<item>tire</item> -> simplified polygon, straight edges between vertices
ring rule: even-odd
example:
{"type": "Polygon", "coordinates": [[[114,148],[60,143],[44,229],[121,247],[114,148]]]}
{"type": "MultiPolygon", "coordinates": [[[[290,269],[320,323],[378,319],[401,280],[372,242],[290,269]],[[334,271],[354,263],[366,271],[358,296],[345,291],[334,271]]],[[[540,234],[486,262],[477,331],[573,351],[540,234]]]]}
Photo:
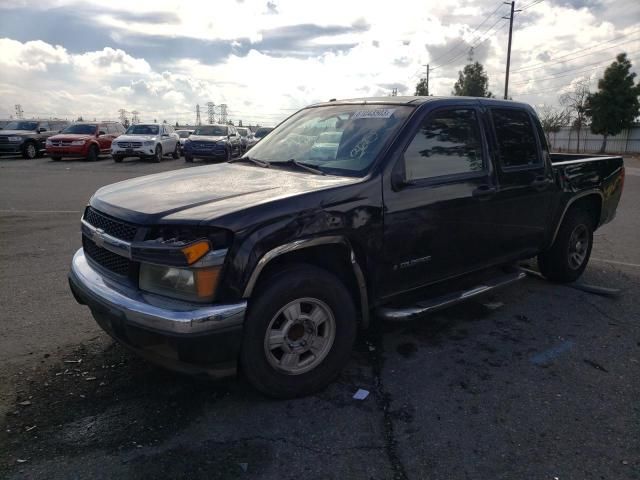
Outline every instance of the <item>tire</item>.
{"type": "Polygon", "coordinates": [[[265,281],[251,301],[246,321],[240,357],[241,368],[250,383],[259,391],[269,396],[279,398],[293,398],[308,395],[324,388],[336,378],[349,359],[356,336],[356,310],[348,290],[336,276],[322,269],[309,265],[290,265],[265,281]],[[285,340],[280,347],[275,339],[270,345],[268,339],[273,337],[285,340]],[[320,321],[315,327],[312,316],[320,321]],[[317,352],[309,344],[316,345],[317,352]]]}
{"type": "Polygon", "coordinates": [[[28,159],[33,159],[37,158],[38,154],[38,148],[36,144],[34,142],[30,141],[25,144],[22,150],[22,154],[23,158],[28,159]]]}
{"type": "Polygon", "coordinates": [[[555,282],[568,283],[577,280],[583,273],[588,263],[593,244],[593,220],[587,211],[575,208],[567,212],[553,244],[550,249],[538,256],[538,262],[541,273],[548,279],[555,282]]]}
{"type": "Polygon", "coordinates": [[[177,159],[180,157],[179,142],[176,142],[176,144],[173,154],[172,152],[172,157],[173,159],[177,159]]]}
{"type": "Polygon", "coordinates": [[[98,159],[99,151],[97,146],[92,144],[89,148],[88,154],[85,160],[91,162],[99,160],[98,159]]]}
{"type": "Polygon", "coordinates": [[[121,156],[113,156],[113,160],[117,163],[121,163],[123,161],[123,157],[121,156]]]}
{"type": "Polygon", "coordinates": [[[232,146],[230,146],[227,150],[226,148],[225,158],[225,162],[229,162],[232,158],[233,157],[232,152],[232,146]]]}
{"type": "Polygon", "coordinates": [[[163,156],[162,147],[161,145],[157,145],[155,149],[155,153],[153,157],[152,158],[155,163],[160,163],[162,160],[163,156]]]}
{"type": "Polygon", "coordinates": [[[50,156],[51,160],[54,161],[59,161],[63,158],[60,156],[50,156]]]}
{"type": "Polygon", "coordinates": [[[194,157],[190,155],[185,154],[185,162],[189,163],[193,163],[194,161],[194,157]]]}

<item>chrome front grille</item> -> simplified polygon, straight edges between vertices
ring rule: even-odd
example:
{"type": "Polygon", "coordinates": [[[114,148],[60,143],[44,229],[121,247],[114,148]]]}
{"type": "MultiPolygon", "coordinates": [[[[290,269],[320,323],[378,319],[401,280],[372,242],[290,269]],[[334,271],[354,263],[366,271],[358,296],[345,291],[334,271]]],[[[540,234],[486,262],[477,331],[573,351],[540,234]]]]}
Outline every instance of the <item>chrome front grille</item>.
{"type": "Polygon", "coordinates": [[[91,207],[88,207],[85,212],[84,220],[91,225],[102,230],[107,234],[119,239],[127,241],[133,241],[137,231],[137,226],[110,217],[99,212],[91,207]]]}
{"type": "Polygon", "coordinates": [[[117,142],[118,146],[122,148],[139,148],[142,146],[142,142],[126,142],[122,141],[124,142],[117,142]]]}

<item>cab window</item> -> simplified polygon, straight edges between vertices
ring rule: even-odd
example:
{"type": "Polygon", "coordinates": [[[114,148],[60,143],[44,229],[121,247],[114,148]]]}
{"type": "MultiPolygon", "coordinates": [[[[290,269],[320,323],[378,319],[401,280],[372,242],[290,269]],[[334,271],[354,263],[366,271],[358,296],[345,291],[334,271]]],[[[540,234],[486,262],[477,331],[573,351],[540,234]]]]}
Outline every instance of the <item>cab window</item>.
{"type": "Polygon", "coordinates": [[[405,165],[405,177],[408,181],[479,172],[484,170],[481,135],[478,119],[474,109],[448,109],[435,112],[424,121],[416,135],[409,145],[404,155],[405,165]]]}
{"type": "Polygon", "coordinates": [[[534,126],[528,113],[524,110],[510,109],[497,109],[491,109],[491,115],[493,122],[498,148],[498,158],[503,169],[535,167],[540,166],[542,162],[539,152],[534,131],[534,126]]]}

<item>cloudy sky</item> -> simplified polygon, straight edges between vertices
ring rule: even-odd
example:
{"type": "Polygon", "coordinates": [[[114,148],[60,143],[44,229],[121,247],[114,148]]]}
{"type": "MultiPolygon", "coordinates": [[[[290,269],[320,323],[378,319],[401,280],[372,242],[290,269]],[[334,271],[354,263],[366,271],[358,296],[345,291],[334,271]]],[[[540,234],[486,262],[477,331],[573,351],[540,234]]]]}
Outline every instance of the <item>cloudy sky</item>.
{"type": "MultiPolygon", "coordinates": [[[[196,103],[200,105],[206,119],[206,103],[227,104],[229,119],[246,123],[274,124],[304,105],[333,98],[387,95],[396,87],[399,94],[412,94],[428,62],[431,66],[430,87],[434,95],[450,95],[458,71],[468,62],[469,48],[473,46],[473,59],[483,63],[489,75],[490,88],[498,98],[503,95],[508,23],[500,17],[507,15],[510,7],[497,0],[397,0],[390,2],[331,0],[211,0],[207,1],[143,0],[76,1],[72,0],[1,0],[0,11],[0,119],[14,114],[14,104],[21,104],[26,116],[117,119],[119,109],[138,110],[142,121],[194,122],[196,103]]],[[[626,51],[634,64],[640,64],[640,2],[636,0],[517,0],[516,7],[524,10],[515,16],[510,96],[536,105],[557,103],[557,96],[581,78],[590,78],[593,89],[605,66],[621,51],[626,51]]]]}

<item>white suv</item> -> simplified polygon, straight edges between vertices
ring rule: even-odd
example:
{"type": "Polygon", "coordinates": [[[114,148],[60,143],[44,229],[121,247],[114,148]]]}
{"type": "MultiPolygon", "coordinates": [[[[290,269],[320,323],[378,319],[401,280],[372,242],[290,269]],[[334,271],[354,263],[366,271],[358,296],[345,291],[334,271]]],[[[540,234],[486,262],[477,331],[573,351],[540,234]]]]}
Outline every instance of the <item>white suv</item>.
{"type": "Polygon", "coordinates": [[[151,123],[153,124],[139,124],[131,125],[124,134],[118,137],[111,145],[111,154],[115,162],[120,162],[127,157],[149,158],[156,162],[160,162],[164,155],[171,154],[174,159],[180,158],[180,149],[179,137],[175,132],[171,125],[165,124],[151,123]]]}

